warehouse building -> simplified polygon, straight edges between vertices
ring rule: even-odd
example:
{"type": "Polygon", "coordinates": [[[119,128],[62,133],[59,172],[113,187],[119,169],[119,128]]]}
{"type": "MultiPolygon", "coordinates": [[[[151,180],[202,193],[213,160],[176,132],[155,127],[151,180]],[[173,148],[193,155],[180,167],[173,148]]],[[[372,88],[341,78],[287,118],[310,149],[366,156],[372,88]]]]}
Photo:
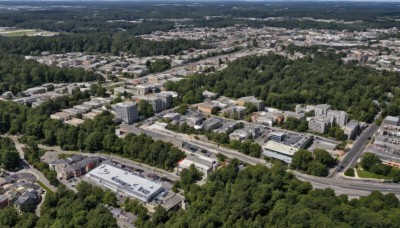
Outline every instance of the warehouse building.
{"type": "Polygon", "coordinates": [[[94,169],[86,175],[86,178],[92,183],[109,189],[115,192],[126,196],[135,198],[144,202],[149,202],[156,196],[163,191],[162,185],[158,183],[149,180],[141,177],[133,173],[129,172],[123,170],[107,164],[103,164],[94,169]]]}

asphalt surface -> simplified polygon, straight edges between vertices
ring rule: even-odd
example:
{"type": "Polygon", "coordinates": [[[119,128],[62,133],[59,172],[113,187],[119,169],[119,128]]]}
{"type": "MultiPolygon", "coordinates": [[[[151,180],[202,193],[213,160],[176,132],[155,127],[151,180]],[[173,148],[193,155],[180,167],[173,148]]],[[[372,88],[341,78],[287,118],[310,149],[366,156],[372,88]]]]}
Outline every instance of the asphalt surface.
{"type": "Polygon", "coordinates": [[[362,153],[373,135],[379,128],[380,127],[375,124],[370,124],[370,126],[365,130],[362,133],[357,139],[354,143],[351,149],[347,152],[345,156],[339,163],[333,171],[328,177],[333,178],[337,176],[340,170],[344,172],[346,169],[350,168],[354,168],[359,158],[361,157],[362,153]]]}
{"type": "Polygon", "coordinates": [[[145,127],[140,129],[142,133],[144,133],[149,136],[153,138],[172,143],[177,146],[181,147],[183,142],[189,143],[196,146],[200,148],[216,154],[220,153],[230,158],[236,158],[242,161],[252,165],[259,164],[267,164],[265,160],[248,156],[235,150],[233,150],[207,142],[194,139],[187,135],[183,134],[176,133],[168,130],[159,130],[161,129],[154,130],[150,128],[145,127]]]}
{"type": "MultiPolygon", "coordinates": [[[[293,171],[297,178],[303,181],[310,182],[314,188],[331,188],[338,194],[345,194],[351,197],[357,197],[369,195],[371,191],[376,190],[385,193],[394,193],[400,197],[400,185],[392,183],[388,183],[376,182],[368,180],[360,180],[341,178],[337,178],[317,177],[308,175],[293,171]]],[[[153,130],[147,128],[138,130],[152,137],[166,141],[172,141],[187,142],[208,150],[211,152],[215,152],[223,154],[228,157],[235,158],[252,165],[259,164],[263,164],[269,167],[272,165],[259,158],[255,158],[221,147],[217,148],[215,144],[208,143],[186,137],[174,132],[170,132],[166,133],[159,130],[153,130]]],[[[366,128],[364,135],[360,136],[354,145],[351,156],[347,157],[348,159],[353,158],[348,162],[343,162],[340,164],[350,165],[355,164],[362,152],[368,140],[378,128],[376,125],[371,125],[367,130],[366,128]]]]}
{"type": "Polygon", "coordinates": [[[395,193],[399,198],[400,194],[400,185],[393,183],[385,183],[374,181],[369,180],[365,180],[345,179],[346,178],[337,179],[318,177],[308,175],[293,171],[293,172],[297,178],[303,181],[310,182],[314,188],[330,188],[335,190],[336,194],[344,194],[348,195],[352,197],[356,197],[369,195],[371,191],[380,191],[383,193],[395,193]]]}
{"type": "Polygon", "coordinates": [[[55,186],[51,185],[49,181],[47,179],[43,174],[43,173],[38,170],[28,163],[24,158],[24,153],[23,149],[25,146],[25,145],[18,142],[17,137],[13,136],[9,136],[13,141],[17,150],[19,153],[23,166],[25,169],[25,171],[29,172],[35,175],[39,181],[40,181],[45,185],[51,190],[55,192],[57,189],[55,186]]]}

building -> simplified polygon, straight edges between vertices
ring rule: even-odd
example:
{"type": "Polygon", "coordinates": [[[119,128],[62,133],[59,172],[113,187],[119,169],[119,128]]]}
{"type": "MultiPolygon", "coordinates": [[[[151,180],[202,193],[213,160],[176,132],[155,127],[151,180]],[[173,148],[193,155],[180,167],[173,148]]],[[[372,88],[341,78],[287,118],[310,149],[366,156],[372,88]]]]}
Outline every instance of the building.
{"type": "Polygon", "coordinates": [[[61,110],[65,113],[67,113],[71,115],[71,116],[75,116],[79,114],[83,114],[87,112],[85,111],[80,109],[74,108],[70,108],[66,109],[61,110]]]}
{"type": "Polygon", "coordinates": [[[392,116],[386,116],[382,123],[382,124],[387,125],[399,126],[400,124],[400,118],[392,116]]]}
{"type": "Polygon", "coordinates": [[[160,98],[160,99],[162,103],[162,105],[161,109],[164,110],[170,109],[172,107],[173,101],[172,95],[169,93],[163,92],[161,92],[155,95],[159,98],[160,98]]]}
{"type": "Polygon", "coordinates": [[[184,116],[180,119],[180,124],[186,123],[187,124],[192,127],[196,126],[194,125],[199,125],[203,121],[204,117],[201,113],[197,113],[195,112],[184,116]]]}
{"type": "Polygon", "coordinates": [[[129,172],[123,170],[107,164],[102,164],[104,165],[99,166],[91,171],[85,176],[90,182],[95,184],[109,189],[116,193],[135,198],[144,202],[150,202],[152,199],[163,191],[162,185],[139,176],[136,174],[129,172]]]}
{"type": "Polygon", "coordinates": [[[9,206],[9,198],[5,195],[0,195],[0,209],[2,209],[8,206],[9,206]]]}
{"type": "Polygon", "coordinates": [[[349,122],[343,127],[342,128],[344,132],[348,137],[348,139],[355,139],[357,135],[360,130],[360,126],[358,121],[352,120],[349,122]]]}
{"type": "Polygon", "coordinates": [[[22,195],[18,197],[17,201],[14,202],[14,204],[17,210],[22,211],[31,211],[33,207],[34,208],[39,204],[41,200],[41,196],[37,190],[31,189],[27,189],[22,195]]]}
{"type": "Polygon", "coordinates": [[[203,156],[189,155],[184,159],[178,162],[177,171],[178,175],[183,169],[189,169],[192,164],[201,172],[206,176],[218,167],[219,165],[217,161],[208,157],[203,156]]]}
{"type": "Polygon", "coordinates": [[[163,116],[163,119],[170,120],[170,121],[174,121],[179,120],[180,116],[180,115],[179,113],[171,112],[173,113],[168,113],[163,116]]]}
{"type": "Polygon", "coordinates": [[[49,167],[51,170],[55,170],[58,174],[59,173],[66,167],[70,165],[78,162],[84,159],[85,157],[81,155],[77,154],[76,154],[64,159],[60,159],[55,161],[51,163],[49,163],[49,167]]]}
{"type": "Polygon", "coordinates": [[[285,162],[291,164],[292,162],[292,158],[295,152],[297,152],[299,149],[292,146],[287,145],[270,140],[264,144],[262,148],[263,150],[263,155],[284,161],[285,162]]]}
{"type": "Polygon", "coordinates": [[[272,140],[278,142],[282,142],[284,140],[285,134],[284,132],[271,132],[269,135],[270,140],[272,140]]]}
{"type": "Polygon", "coordinates": [[[84,123],[84,120],[76,118],[72,118],[72,119],[65,121],[65,124],[74,125],[72,126],[77,126],[84,123]]]}
{"type": "Polygon", "coordinates": [[[333,124],[334,123],[342,127],[346,125],[348,121],[348,114],[346,112],[342,111],[332,110],[328,110],[327,116],[329,120],[329,122],[333,124]]]}
{"type": "Polygon", "coordinates": [[[62,112],[58,112],[56,113],[55,113],[51,115],[50,116],[51,119],[59,120],[64,121],[71,119],[72,115],[68,113],[62,112]]]}
{"type": "Polygon", "coordinates": [[[248,97],[243,97],[238,99],[237,102],[238,105],[243,106],[246,104],[244,103],[250,103],[256,106],[258,111],[262,111],[265,110],[265,105],[263,101],[261,100],[259,100],[253,96],[246,96],[248,97]]]}
{"type": "Polygon", "coordinates": [[[315,117],[319,118],[326,117],[331,106],[326,104],[318,104],[320,105],[316,105],[314,111],[315,109],[315,117]]]}
{"type": "Polygon", "coordinates": [[[197,106],[197,109],[202,112],[206,114],[209,114],[210,115],[214,113],[214,110],[217,110],[218,106],[215,104],[211,102],[204,102],[206,103],[202,103],[197,106]]]}
{"type": "Polygon", "coordinates": [[[203,129],[207,131],[212,130],[213,130],[222,126],[222,122],[223,122],[221,119],[217,118],[210,118],[212,119],[207,119],[207,120],[203,122],[202,127],[203,129]]]}
{"type": "Polygon", "coordinates": [[[308,123],[308,127],[311,132],[314,132],[322,134],[326,133],[327,129],[328,129],[329,121],[327,118],[311,118],[309,122],[308,123]]]}
{"type": "Polygon", "coordinates": [[[138,114],[136,103],[132,102],[126,102],[124,103],[120,103],[116,104],[114,110],[116,114],[117,118],[121,119],[124,123],[131,124],[137,120],[138,114]]]}
{"type": "Polygon", "coordinates": [[[241,141],[251,138],[249,137],[255,138],[259,137],[261,134],[262,133],[260,128],[256,127],[245,127],[247,128],[238,129],[232,132],[229,136],[230,139],[233,140],[237,140],[241,141]]]}
{"type": "Polygon", "coordinates": [[[297,104],[295,107],[295,111],[297,114],[306,113],[311,111],[315,111],[315,106],[311,105],[297,104]]]}
{"type": "Polygon", "coordinates": [[[161,206],[167,211],[168,211],[175,208],[180,208],[185,209],[185,201],[184,203],[185,198],[181,195],[172,191],[169,191],[166,196],[161,197],[161,206]]]}
{"type": "Polygon", "coordinates": [[[57,174],[61,175],[64,179],[68,180],[68,179],[81,176],[85,174],[98,165],[100,160],[99,157],[89,157],[80,161],[75,164],[68,166],[62,169],[60,173],[57,174]]]}
{"type": "Polygon", "coordinates": [[[212,132],[221,133],[231,133],[236,127],[237,129],[238,123],[235,121],[226,121],[228,122],[224,122],[222,126],[220,128],[212,130],[214,131],[212,132]]]}
{"type": "Polygon", "coordinates": [[[166,106],[166,103],[163,104],[162,100],[158,97],[154,96],[136,96],[134,97],[136,102],[139,103],[142,101],[147,101],[152,107],[155,113],[159,113],[159,112],[163,111],[163,106],[166,106]]]}
{"type": "Polygon", "coordinates": [[[272,112],[266,112],[262,111],[257,113],[251,117],[252,121],[252,122],[268,126],[272,127],[275,123],[282,123],[285,119],[285,115],[278,111],[272,112]]]}
{"type": "Polygon", "coordinates": [[[208,99],[211,100],[217,98],[218,95],[215,93],[213,93],[207,90],[206,90],[202,92],[202,95],[204,99],[208,99]]]}
{"type": "Polygon", "coordinates": [[[154,88],[154,86],[152,85],[138,85],[135,87],[137,94],[142,95],[144,95],[150,93],[154,88]]]}
{"type": "Polygon", "coordinates": [[[283,115],[284,117],[284,121],[285,121],[289,118],[300,119],[304,117],[304,113],[301,113],[299,114],[295,112],[291,111],[284,111],[283,115]]]}
{"type": "Polygon", "coordinates": [[[223,115],[230,118],[237,119],[241,119],[245,116],[246,112],[246,108],[241,106],[230,106],[223,110],[222,111],[223,115]]]}

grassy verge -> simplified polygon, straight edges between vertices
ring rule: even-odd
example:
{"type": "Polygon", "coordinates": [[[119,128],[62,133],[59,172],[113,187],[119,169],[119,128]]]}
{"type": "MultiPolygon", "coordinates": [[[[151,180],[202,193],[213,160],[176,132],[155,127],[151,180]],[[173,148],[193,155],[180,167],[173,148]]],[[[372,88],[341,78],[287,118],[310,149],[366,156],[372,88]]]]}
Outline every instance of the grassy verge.
{"type": "Polygon", "coordinates": [[[371,172],[359,169],[357,169],[358,176],[361,178],[368,178],[385,179],[390,179],[392,178],[383,175],[375,174],[371,172]]]}
{"type": "Polygon", "coordinates": [[[47,191],[45,192],[54,192],[49,188],[45,185],[45,184],[40,181],[37,181],[37,182],[39,185],[40,186],[44,189],[47,191]]]}

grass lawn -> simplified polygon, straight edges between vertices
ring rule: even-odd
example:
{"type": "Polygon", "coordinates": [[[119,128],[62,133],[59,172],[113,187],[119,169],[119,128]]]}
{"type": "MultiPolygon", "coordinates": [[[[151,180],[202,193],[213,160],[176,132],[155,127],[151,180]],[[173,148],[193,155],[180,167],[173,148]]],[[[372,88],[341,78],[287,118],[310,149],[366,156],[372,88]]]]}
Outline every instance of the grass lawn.
{"type": "Polygon", "coordinates": [[[38,29],[13,29],[11,30],[6,30],[0,31],[0,35],[8,37],[28,36],[32,36],[36,35],[43,36],[55,35],[59,33],[54,32],[50,32],[38,29]]]}
{"type": "Polygon", "coordinates": [[[40,181],[37,181],[37,182],[42,188],[46,190],[47,193],[52,192],[54,192],[52,190],[48,188],[45,184],[40,181]]]}
{"type": "Polygon", "coordinates": [[[359,177],[362,178],[368,178],[385,179],[390,179],[392,178],[382,175],[375,174],[371,172],[359,169],[356,169],[359,177]]]}

